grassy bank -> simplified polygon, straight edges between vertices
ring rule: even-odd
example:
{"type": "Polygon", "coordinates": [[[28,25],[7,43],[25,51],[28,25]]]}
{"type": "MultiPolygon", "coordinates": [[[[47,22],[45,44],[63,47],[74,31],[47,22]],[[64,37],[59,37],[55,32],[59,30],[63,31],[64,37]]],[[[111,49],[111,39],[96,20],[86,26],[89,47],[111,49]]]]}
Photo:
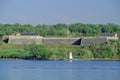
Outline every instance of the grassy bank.
{"type": "Polygon", "coordinates": [[[67,45],[39,45],[35,44],[27,45],[18,45],[8,44],[2,43],[4,44],[0,45],[0,59],[27,59],[44,60],[67,60],[68,58],[68,53],[70,50],[73,54],[74,61],[75,60],[120,60],[120,42],[119,40],[117,41],[111,41],[110,44],[93,45],[91,46],[83,46],[67,45]]]}

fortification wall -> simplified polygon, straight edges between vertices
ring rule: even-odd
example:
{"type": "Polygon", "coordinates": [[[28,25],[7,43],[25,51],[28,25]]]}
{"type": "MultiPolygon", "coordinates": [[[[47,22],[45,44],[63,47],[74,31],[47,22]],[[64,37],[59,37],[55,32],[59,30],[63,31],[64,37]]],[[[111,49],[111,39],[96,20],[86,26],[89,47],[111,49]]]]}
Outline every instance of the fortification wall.
{"type": "Polygon", "coordinates": [[[38,44],[42,44],[42,37],[40,36],[12,36],[14,35],[10,36],[9,37],[8,43],[13,44],[30,44],[34,43],[38,44]]]}
{"type": "Polygon", "coordinates": [[[81,39],[81,44],[79,44],[83,46],[90,45],[95,45],[104,43],[108,42],[107,38],[103,37],[84,37],[82,38],[81,39]]]}
{"type": "Polygon", "coordinates": [[[108,42],[108,40],[114,39],[115,41],[116,37],[90,37],[76,38],[69,38],[65,37],[67,38],[63,37],[65,38],[61,37],[44,37],[44,38],[40,36],[16,36],[10,35],[9,38],[8,43],[13,44],[33,44],[31,43],[42,44],[51,45],[58,44],[73,45],[85,45],[83,46],[88,45],[92,45],[101,44],[107,42],[108,42]]]}
{"type": "Polygon", "coordinates": [[[43,38],[42,43],[45,44],[49,45],[58,44],[63,44],[70,45],[75,44],[76,45],[80,45],[80,40],[79,42],[80,38],[43,38]]]}
{"type": "Polygon", "coordinates": [[[64,38],[60,37],[62,38],[58,37],[60,38],[54,37],[49,37],[51,38],[45,37],[44,38],[40,36],[16,36],[10,35],[9,38],[8,43],[13,44],[29,44],[33,43],[40,44],[45,44],[49,45],[58,44],[65,44],[70,45],[75,44],[76,45],[80,45],[80,40],[79,42],[80,38],[64,38]]]}
{"type": "Polygon", "coordinates": [[[109,40],[118,40],[120,38],[116,37],[106,37],[108,41],[109,40]]]}

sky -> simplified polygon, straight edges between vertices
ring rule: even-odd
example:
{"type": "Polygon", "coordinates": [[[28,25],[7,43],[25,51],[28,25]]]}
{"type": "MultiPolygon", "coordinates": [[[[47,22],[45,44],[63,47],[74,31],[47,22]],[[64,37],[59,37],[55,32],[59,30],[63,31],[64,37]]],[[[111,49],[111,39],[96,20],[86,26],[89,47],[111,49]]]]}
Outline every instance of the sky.
{"type": "Polygon", "coordinates": [[[24,24],[30,24],[34,25],[41,24],[52,24],[63,23],[67,24],[78,23],[95,24],[102,24],[111,23],[120,24],[120,0],[0,0],[0,23],[3,24],[13,24],[17,23],[24,24]]]}

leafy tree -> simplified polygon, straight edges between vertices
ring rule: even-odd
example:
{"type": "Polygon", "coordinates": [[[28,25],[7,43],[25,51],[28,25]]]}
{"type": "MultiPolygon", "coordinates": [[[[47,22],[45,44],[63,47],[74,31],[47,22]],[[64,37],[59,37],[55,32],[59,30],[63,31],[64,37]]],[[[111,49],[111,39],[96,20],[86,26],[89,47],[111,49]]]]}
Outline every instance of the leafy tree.
{"type": "Polygon", "coordinates": [[[28,24],[22,25],[18,23],[14,24],[0,24],[0,35],[7,35],[19,33],[23,33],[28,32],[26,33],[36,32],[40,34],[42,36],[66,36],[68,31],[69,33],[70,31],[69,36],[79,37],[80,36],[98,36],[102,33],[106,33],[104,32],[111,33],[116,33],[120,34],[120,25],[112,24],[114,23],[102,24],[90,24],[76,23],[68,25],[66,24],[61,24],[61,23],[54,25],[48,25],[42,24],[44,25],[39,25],[39,24],[35,26],[28,24]]]}
{"type": "Polygon", "coordinates": [[[59,30],[63,30],[61,29],[66,28],[69,27],[65,24],[59,24],[61,23],[54,25],[53,27],[59,30]]]}
{"type": "Polygon", "coordinates": [[[38,59],[45,60],[49,58],[50,56],[50,55],[47,49],[44,45],[39,45],[34,44],[30,45],[31,47],[29,49],[30,52],[33,56],[33,58],[38,59]]]}

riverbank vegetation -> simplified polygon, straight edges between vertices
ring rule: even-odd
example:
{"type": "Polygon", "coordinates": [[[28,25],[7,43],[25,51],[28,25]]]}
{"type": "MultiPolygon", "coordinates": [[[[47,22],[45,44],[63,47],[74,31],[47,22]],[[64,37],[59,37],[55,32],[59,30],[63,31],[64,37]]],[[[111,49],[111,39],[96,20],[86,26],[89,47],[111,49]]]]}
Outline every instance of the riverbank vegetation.
{"type": "Polygon", "coordinates": [[[109,41],[111,42],[108,46],[108,44],[95,45],[89,46],[85,46],[65,45],[38,45],[34,43],[35,44],[27,45],[21,45],[5,44],[4,42],[4,44],[0,46],[0,59],[24,59],[41,60],[67,60],[68,58],[68,53],[70,50],[73,54],[73,58],[76,60],[120,60],[120,40],[116,41],[109,41]]]}
{"type": "Polygon", "coordinates": [[[89,46],[85,46],[67,45],[62,44],[58,45],[38,45],[34,43],[29,45],[23,44],[25,45],[21,45],[9,44],[3,42],[2,37],[4,35],[8,35],[20,33],[32,33],[36,32],[40,34],[42,36],[48,37],[52,36],[53,37],[57,36],[62,37],[67,37],[69,33],[69,37],[73,37],[92,36],[98,36],[102,33],[117,33],[119,38],[120,30],[120,25],[112,24],[113,23],[103,24],[85,24],[81,23],[69,24],[70,25],[65,24],[47,25],[37,25],[35,26],[27,24],[28,25],[22,25],[17,23],[15,24],[0,24],[0,59],[23,59],[48,60],[67,60],[68,58],[68,53],[70,50],[73,54],[73,59],[80,60],[80,59],[87,60],[120,60],[120,40],[113,41],[109,41],[109,44],[93,45],[89,46]]]}

